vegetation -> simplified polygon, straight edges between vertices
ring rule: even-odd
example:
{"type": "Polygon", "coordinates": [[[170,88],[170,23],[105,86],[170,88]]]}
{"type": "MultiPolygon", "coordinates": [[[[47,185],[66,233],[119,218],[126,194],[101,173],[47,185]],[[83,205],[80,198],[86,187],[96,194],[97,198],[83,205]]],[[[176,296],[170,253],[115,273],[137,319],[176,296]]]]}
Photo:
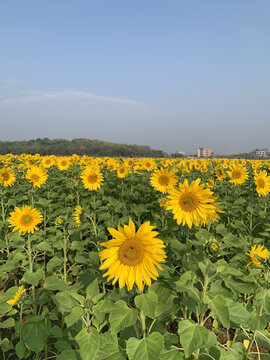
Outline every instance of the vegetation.
{"type": "Polygon", "coordinates": [[[269,260],[270,238],[270,162],[220,159],[207,160],[110,158],[38,156],[24,155],[19,156],[7,155],[0,158],[0,360],[202,360],[269,360],[270,338],[270,264],[269,260]]]}
{"type": "Polygon", "coordinates": [[[68,156],[74,154],[93,156],[130,157],[164,157],[165,153],[160,150],[155,150],[147,146],[120,144],[97,140],[81,139],[66,140],[62,139],[57,139],[51,140],[47,138],[40,139],[39,138],[35,140],[23,141],[0,141],[0,154],[2,155],[10,153],[19,155],[24,153],[33,154],[37,153],[43,156],[47,155],[68,156]]]}

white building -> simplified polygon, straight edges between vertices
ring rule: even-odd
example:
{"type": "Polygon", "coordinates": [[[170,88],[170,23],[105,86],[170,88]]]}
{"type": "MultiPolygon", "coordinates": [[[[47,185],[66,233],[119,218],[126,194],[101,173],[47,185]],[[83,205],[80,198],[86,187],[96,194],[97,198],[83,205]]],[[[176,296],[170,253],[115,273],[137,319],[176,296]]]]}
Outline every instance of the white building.
{"type": "Polygon", "coordinates": [[[211,157],[212,153],[211,148],[207,147],[202,147],[198,149],[198,158],[207,158],[211,157]]]}

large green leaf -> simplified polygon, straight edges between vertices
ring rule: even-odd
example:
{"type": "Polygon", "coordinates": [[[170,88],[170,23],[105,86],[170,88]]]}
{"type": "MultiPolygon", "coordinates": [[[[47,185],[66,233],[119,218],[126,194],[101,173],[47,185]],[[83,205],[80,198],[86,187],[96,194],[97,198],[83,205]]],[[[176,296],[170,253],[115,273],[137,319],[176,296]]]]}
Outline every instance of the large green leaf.
{"type": "Polygon", "coordinates": [[[76,337],[76,340],[79,346],[79,348],[80,354],[83,360],[91,360],[95,359],[99,347],[100,341],[100,336],[96,329],[92,327],[91,327],[89,333],[86,328],[82,329],[76,337]]]}
{"type": "Polygon", "coordinates": [[[169,350],[165,349],[163,349],[159,356],[158,360],[183,360],[184,358],[183,352],[182,354],[177,347],[173,346],[171,346],[171,348],[169,350]]]}
{"type": "Polygon", "coordinates": [[[114,310],[110,313],[109,317],[109,321],[111,326],[111,330],[112,334],[118,333],[119,331],[124,329],[126,327],[134,325],[137,319],[138,314],[139,314],[138,310],[129,308],[126,303],[122,300],[120,300],[115,303],[116,306],[114,310]]]}
{"type": "Polygon", "coordinates": [[[226,301],[222,296],[218,295],[217,295],[210,301],[209,306],[213,312],[218,318],[223,326],[226,328],[230,328],[230,318],[228,306],[226,301]]]}
{"type": "Polygon", "coordinates": [[[146,294],[137,295],[135,298],[135,303],[136,307],[143,311],[147,316],[153,319],[155,318],[162,317],[172,312],[175,306],[174,301],[174,297],[172,294],[171,290],[161,286],[157,286],[153,285],[149,290],[150,291],[146,294]]]}
{"type": "Polygon", "coordinates": [[[184,348],[185,356],[188,357],[195,351],[203,347],[204,347],[208,340],[209,336],[209,332],[205,327],[201,326],[200,326],[189,320],[184,320],[179,322],[178,329],[178,333],[180,336],[180,342],[184,348]]]}
{"type": "Polygon", "coordinates": [[[124,351],[119,349],[118,340],[117,336],[115,334],[114,336],[107,333],[100,336],[100,345],[97,352],[95,359],[96,360],[125,360],[126,356],[124,351]]]}
{"type": "Polygon", "coordinates": [[[29,272],[29,271],[24,274],[24,276],[23,280],[28,284],[30,284],[34,286],[37,286],[44,275],[44,271],[41,269],[40,269],[36,271],[38,272],[29,272]]]}
{"type": "Polygon", "coordinates": [[[46,340],[50,333],[50,327],[47,325],[42,321],[43,322],[38,322],[32,323],[25,325],[22,331],[22,336],[25,343],[29,348],[31,350],[37,353],[41,351],[44,346],[46,340]]]}
{"type": "Polygon", "coordinates": [[[133,337],[128,340],[127,342],[127,346],[126,350],[129,360],[157,360],[159,355],[160,354],[163,347],[163,337],[160,333],[154,332],[151,335],[146,338],[139,340],[133,337]]]}
{"type": "Polygon", "coordinates": [[[47,288],[49,290],[56,290],[63,291],[68,289],[68,285],[65,283],[63,279],[58,278],[54,276],[50,276],[46,278],[45,283],[45,288],[47,288]]]}
{"type": "Polygon", "coordinates": [[[82,315],[84,314],[84,310],[80,307],[79,306],[75,306],[68,315],[65,316],[65,322],[68,328],[74,324],[79,320],[80,320],[82,315]]]}

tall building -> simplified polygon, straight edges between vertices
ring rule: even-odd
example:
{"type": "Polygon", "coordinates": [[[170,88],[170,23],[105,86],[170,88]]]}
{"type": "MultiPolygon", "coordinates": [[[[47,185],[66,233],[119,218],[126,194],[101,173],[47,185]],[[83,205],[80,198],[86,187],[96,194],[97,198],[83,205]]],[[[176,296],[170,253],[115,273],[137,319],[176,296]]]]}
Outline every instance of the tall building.
{"type": "Polygon", "coordinates": [[[198,149],[198,158],[207,158],[211,157],[212,153],[211,148],[207,147],[202,147],[198,149]]]}

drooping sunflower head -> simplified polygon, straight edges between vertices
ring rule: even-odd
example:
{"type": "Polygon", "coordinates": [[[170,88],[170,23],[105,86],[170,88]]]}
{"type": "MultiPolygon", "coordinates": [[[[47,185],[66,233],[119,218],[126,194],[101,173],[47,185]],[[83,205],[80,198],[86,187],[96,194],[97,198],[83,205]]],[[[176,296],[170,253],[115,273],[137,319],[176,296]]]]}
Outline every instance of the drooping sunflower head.
{"type": "Polygon", "coordinates": [[[243,184],[248,178],[248,172],[246,168],[244,166],[240,165],[232,165],[230,169],[232,170],[228,171],[227,170],[228,175],[232,178],[229,181],[233,183],[234,185],[243,184]]]}
{"type": "Polygon", "coordinates": [[[216,176],[219,181],[223,181],[226,176],[224,169],[222,166],[218,166],[217,168],[216,166],[215,173],[216,176]]]}
{"type": "Polygon", "coordinates": [[[21,234],[30,233],[34,233],[35,230],[38,230],[37,225],[42,221],[43,217],[39,211],[34,208],[31,207],[26,205],[23,205],[22,209],[15,207],[15,211],[10,214],[10,218],[8,219],[9,225],[10,223],[9,227],[14,227],[13,231],[19,230],[20,235],[21,234]]]}
{"type": "Polygon", "coordinates": [[[200,184],[201,179],[193,180],[190,185],[187,179],[185,179],[184,182],[179,184],[179,188],[177,188],[170,190],[167,199],[167,209],[172,211],[176,220],[178,225],[182,224],[183,225],[187,224],[190,229],[193,224],[198,227],[200,223],[207,224],[210,220],[215,222],[218,218],[217,212],[221,212],[216,201],[217,198],[213,196],[213,192],[202,184],[200,184]]]}
{"type": "Polygon", "coordinates": [[[168,190],[172,188],[176,185],[177,181],[177,177],[173,171],[171,171],[162,169],[154,172],[151,177],[150,182],[153,187],[164,194],[168,192],[168,190]]]}
{"type": "Polygon", "coordinates": [[[164,250],[165,246],[162,240],[155,238],[158,234],[150,224],[150,222],[147,222],[140,226],[136,233],[135,225],[130,218],[129,225],[118,226],[118,230],[109,227],[108,230],[113,237],[113,239],[101,244],[107,249],[100,251],[100,258],[102,262],[100,269],[102,270],[107,269],[107,272],[102,276],[104,277],[108,276],[107,282],[113,279],[113,286],[118,280],[119,284],[119,288],[123,288],[127,284],[128,291],[132,289],[135,283],[142,292],[144,282],[149,286],[151,285],[151,279],[156,280],[159,275],[156,268],[157,266],[161,271],[162,269],[159,263],[165,261],[166,255],[164,250]]]}
{"type": "Polygon", "coordinates": [[[103,181],[103,176],[98,167],[95,167],[89,166],[82,172],[81,176],[82,182],[85,188],[91,191],[96,190],[101,187],[101,185],[103,181]]]}
{"type": "Polygon", "coordinates": [[[73,217],[75,224],[76,222],[76,227],[79,227],[81,224],[81,217],[80,219],[82,212],[82,207],[78,205],[78,206],[75,207],[75,211],[73,213],[73,217]]]}
{"type": "Polygon", "coordinates": [[[7,301],[6,301],[9,305],[13,306],[17,304],[26,290],[24,287],[25,286],[20,286],[18,290],[12,299],[11,299],[7,301]]]}
{"type": "Polygon", "coordinates": [[[16,179],[14,171],[10,168],[2,168],[0,171],[0,184],[4,186],[5,187],[10,186],[14,184],[16,179]]]}
{"type": "Polygon", "coordinates": [[[215,185],[215,179],[214,178],[210,178],[206,184],[208,187],[213,188],[215,185]]]}
{"type": "Polygon", "coordinates": [[[249,252],[250,253],[246,253],[250,258],[250,260],[247,266],[253,265],[257,267],[257,266],[261,265],[260,257],[261,259],[265,259],[268,257],[269,253],[269,251],[262,245],[257,245],[259,246],[254,245],[249,252]]]}
{"type": "Polygon", "coordinates": [[[48,177],[47,172],[44,168],[40,168],[40,167],[35,166],[28,169],[26,175],[26,179],[27,179],[32,183],[34,187],[39,187],[46,182],[47,178],[48,177]]]}

